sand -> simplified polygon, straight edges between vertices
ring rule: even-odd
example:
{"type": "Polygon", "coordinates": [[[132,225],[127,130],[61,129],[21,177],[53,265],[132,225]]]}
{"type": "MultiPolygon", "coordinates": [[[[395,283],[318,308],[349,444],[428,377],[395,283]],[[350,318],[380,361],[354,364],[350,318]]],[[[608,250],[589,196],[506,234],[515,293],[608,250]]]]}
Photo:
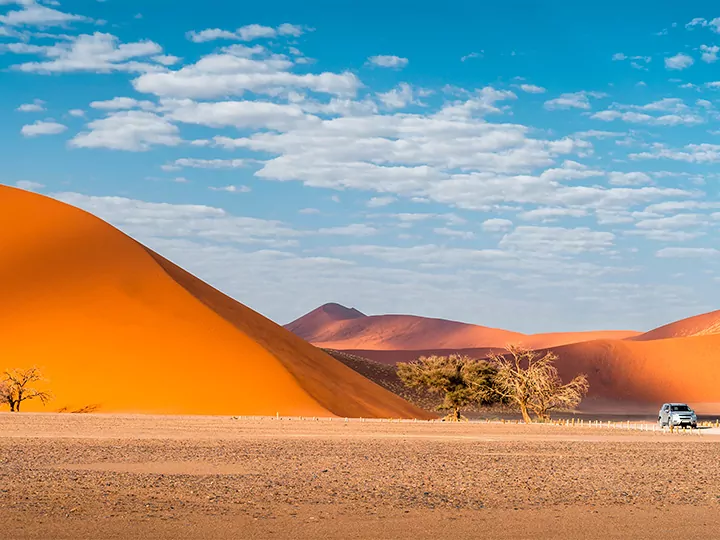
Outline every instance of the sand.
{"type": "Polygon", "coordinates": [[[627,338],[633,341],[642,341],[672,338],[720,334],[720,310],[718,310],[673,322],[637,336],[627,338]]]}
{"type": "Polygon", "coordinates": [[[503,348],[512,343],[533,349],[544,348],[597,339],[622,339],[638,335],[636,331],[602,331],[551,333],[527,335],[522,333],[453,321],[405,315],[383,315],[367,316],[356,310],[335,304],[327,304],[288,324],[287,328],[305,340],[321,348],[344,350],[417,350],[503,348]]]}
{"type": "Polygon", "coordinates": [[[716,465],[720,436],[707,434],[664,434],[590,428],[488,424],[403,423],[313,420],[232,419],[227,417],[167,417],[100,415],[0,414],[0,530],[10,538],[393,538],[421,539],[453,536],[466,538],[712,538],[720,528],[720,471],[716,465]]]}
{"type": "Polygon", "coordinates": [[[45,410],[38,401],[23,403],[24,411],[70,409],[96,405],[104,412],[135,412],[173,414],[274,414],[428,418],[427,414],[371,382],[279,326],[200,281],[101,220],[85,212],[47,197],[0,185],[0,299],[0,369],[38,367],[48,380],[37,387],[54,393],[54,398],[45,410]]]}

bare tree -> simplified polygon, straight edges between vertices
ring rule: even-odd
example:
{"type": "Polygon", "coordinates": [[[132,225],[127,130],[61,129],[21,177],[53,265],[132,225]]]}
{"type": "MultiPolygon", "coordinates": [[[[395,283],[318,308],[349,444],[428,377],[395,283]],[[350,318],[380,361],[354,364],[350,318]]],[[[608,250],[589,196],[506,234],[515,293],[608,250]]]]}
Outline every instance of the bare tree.
{"type": "Polygon", "coordinates": [[[4,378],[0,383],[0,402],[8,404],[11,412],[19,412],[22,402],[33,399],[38,399],[44,404],[52,398],[52,395],[48,392],[38,390],[30,386],[33,383],[38,382],[43,380],[40,372],[35,366],[26,370],[18,369],[9,369],[4,372],[4,378]]]}
{"type": "Polygon", "coordinates": [[[494,389],[502,398],[515,405],[520,411],[525,422],[532,423],[530,412],[534,413],[538,420],[545,421],[550,419],[550,411],[557,409],[575,409],[588,392],[589,386],[586,374],[579,375],[564,385],[553,363],[559,358],[552,352],[547,350],[544,354],[514,346],[508,346],[508,354],[493,354],[488,358],[497,370],[494,381],[494,389]]]}
{"type": "Polygon", "coordinates": [[[495,369],[487,362],[460,355],[440,356],[433,355],[428,357],[421,357],[416,361],[408,363],[398,363],[397,370],[399,377],[407,387],[424,388],[433,393],[441,394],[444,400],[439,409],[452,410],[452,413],[447,416],[448,420],[461,421],[460,409],[468,405],[478,403],[489,403],[495,398],[496,393],[492,391],[492,383],[495,369]]]}

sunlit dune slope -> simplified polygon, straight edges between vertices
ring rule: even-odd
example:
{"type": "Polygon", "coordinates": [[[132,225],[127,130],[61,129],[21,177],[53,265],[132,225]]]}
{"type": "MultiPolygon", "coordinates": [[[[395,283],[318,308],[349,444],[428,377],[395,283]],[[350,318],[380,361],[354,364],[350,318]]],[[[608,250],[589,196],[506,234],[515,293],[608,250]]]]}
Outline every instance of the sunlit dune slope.
{"type": "Polygon", "coordinates": [[[720,334],[720,310],[715,311],[691,317],[670,323],[650,331],[627,339],[635,341],[641,341],[671,338],[720,334]]]}
{"type": "Polygon", "coordinates": [[[318,347],[343,350],[418,350],[441,349],[490,348],[504,347],[510,343],[532,348],[540,348],[596,339],[621,339],[637,335],[637,332],[627,331],[571,332],[527,335],[521,333],[452,321],[406,315],[392,315],[364,316],[359,312],[333,304],[323,306],[287,325],[285,327],[318,347]],[[336,313],[335,317],[323,315],[327,312],[336,313]]]}
{"type": "Polygon", "coordinates": [[[689,402],[695,404],[720,404],[720,335],[710,335],[639,342],[620,340],[601,340],[558,347],[552,350],[560,357],[557,364],[562,377],[568,378],[578,373],[587,373],[590,383],[590,397],[602,401],[647,403],[659,406],[665,402],[689,402]]]}
{"type": "Polygon", "coordinates": [[[371,382],[289,332],[204,283],[92,215],[46,197],[0,185],[0,369],[37,365],[48,380],[42,386],[56,396],[47,407],[29,401],[22,410],[55,410],[66,406],[72,409],[98,404],[102,412],[136,412],[182,414],[264,414],[424,418],[428,415],[371,382]]]}

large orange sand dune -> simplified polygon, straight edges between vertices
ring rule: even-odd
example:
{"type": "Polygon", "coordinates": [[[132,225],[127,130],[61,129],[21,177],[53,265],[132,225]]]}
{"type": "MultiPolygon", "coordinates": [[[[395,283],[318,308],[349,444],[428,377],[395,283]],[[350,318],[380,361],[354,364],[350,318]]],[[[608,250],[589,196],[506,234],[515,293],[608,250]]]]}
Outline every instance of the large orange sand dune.
{"type": "Polygon", "coordinates": [[[143,412],[181,414],[263,414],[425,418],[427,414],[385,390],[255,312],[229,298],[90,214],[39,195],[0,185],[0,369],[37,365],[49,380],[45,385],[56,397],[45,409],[38,402],[28,402],[24,410],[53,410],[99,404],[104,412],[143,412]]]}
{"type": "Polygon", "coordinates": [[[446,320],[405,315],[390,315],[366,316],[356,310],[346,308],[337,304],[327,304],[286,325],[286,328],[318,347],[342,350],[414,350],[482,348],[505,348],[509,343],[535,349],[597,339],[623,339],[640,334],[633,331],[603,331],[551,333],[528,335],[516,332],[446,320]]]}

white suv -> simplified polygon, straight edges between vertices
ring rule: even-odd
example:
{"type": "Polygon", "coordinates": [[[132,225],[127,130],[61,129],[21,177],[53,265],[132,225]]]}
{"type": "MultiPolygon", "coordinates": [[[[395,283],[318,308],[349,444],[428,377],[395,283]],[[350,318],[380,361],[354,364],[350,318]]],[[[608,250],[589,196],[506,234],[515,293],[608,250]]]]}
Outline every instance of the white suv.
{"type": "Polygon", "coordinates": [[[681,403],[668,403],[663,405],[659,412],[658,423],[661,427],[668,426],[676,427],[681,426],[687,426],[693,428],[697,428],[697,418],[696,414],[687,404],[681,403]]]}

